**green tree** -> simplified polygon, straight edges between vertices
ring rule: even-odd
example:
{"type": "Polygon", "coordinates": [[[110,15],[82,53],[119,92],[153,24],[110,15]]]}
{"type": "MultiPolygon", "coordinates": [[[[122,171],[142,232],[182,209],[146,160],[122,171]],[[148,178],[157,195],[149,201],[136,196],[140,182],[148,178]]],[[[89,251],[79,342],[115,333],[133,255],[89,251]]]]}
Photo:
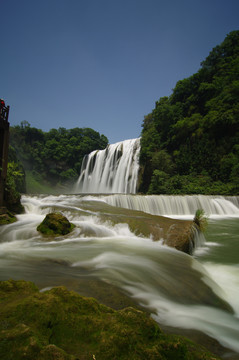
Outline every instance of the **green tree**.
{"type": "Polygon", "coordinates": [[[11,127],[10,132],[10,141],[12,146],[16,151],[18,157],[28,174],[30,173],[35,180],[42,179],[48,184],[52,186],[59,184],[63,184],[76,181],[80,171],[82,161],[85,155],[96,149],[104,149],[108,143],[108,139],[91,128],[82,128],[66,129],[62,127],[58,129],[52,129],[48,132],[44,132],[40,129],[32,128],[28,122],[22,122],[20,126],[11,127]]]}

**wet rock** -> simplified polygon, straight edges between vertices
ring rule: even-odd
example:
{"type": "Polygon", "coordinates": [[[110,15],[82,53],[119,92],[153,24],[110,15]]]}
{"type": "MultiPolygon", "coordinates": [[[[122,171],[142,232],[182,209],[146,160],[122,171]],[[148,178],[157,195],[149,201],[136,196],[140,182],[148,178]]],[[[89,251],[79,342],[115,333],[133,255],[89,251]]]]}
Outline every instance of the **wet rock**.
{"type": "MultiPolygon", "coordinates": [[[[195,216],[196,221],[169,218],[165,216],[152,215],[145,212],[116,207],[110,205],[102,202],[92,201],[93,202],[88,201],[84,203],[84,209],[98,211],[98,215],[102,221],[109,221],[113,224],[122,223],[127,223],[131,231],[137,235],[137,236],[150,237],[155,241],[163,240],[164,244],[191,255],[195,247],[195,242],[194,240],[196,232],[200,230],[197,219],[199,218],[195,216]]],[[[88,229],[87,231],[81,232],[86,236],[92,236],[88,229]]],[[[199,224],[202,224],[202,218],[200,215],[199,224]]]]}
{"type": "Polygon", "coordinates": [[[203,209],[198,209],[195,214],[193,222],[176,222],[170,226],[167,232],[164,242],[167,246],[173,247],[180,251],[184,252],[191,255],[195,248],[195,237],[198,232],[204,232],[207,227],[208,220],[203,209]]]}
{"type": "Polygon", "coordinates": [[[176,223],[171,225],[168,230],[164,242],[167,246],[173,247],[180,251],[182,251],[186,253],[191,255],[194,249],[194,240],[195,232],[198,231],[195,227],[192,221],[187,223],[186,222],[184,223],[176,223]]]}
{"type": "Polygon", "coordinates": [[[45,218],[42,222],[37,228],[38,231],[45,235],[51,236],[58,235],[65,235],[69,233],[74,229],[75,225],[69,222],[67,218],[63,215],[61,213],[57,212],[58,213],[51,213],[47,214],[45,218]]]}

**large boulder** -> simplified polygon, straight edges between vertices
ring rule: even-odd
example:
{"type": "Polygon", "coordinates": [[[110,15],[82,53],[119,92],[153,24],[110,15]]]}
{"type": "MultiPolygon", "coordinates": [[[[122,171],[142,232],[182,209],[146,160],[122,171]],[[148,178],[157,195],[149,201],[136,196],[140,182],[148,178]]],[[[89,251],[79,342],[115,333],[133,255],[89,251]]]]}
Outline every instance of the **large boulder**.
{"type": "Polygon", "coordinates": [[[176,222],[170,226],[167,232],[166,237],[164,240],[164,244],[168,246],[173,247],[180,251],[184,252],[191,255],[192,254],[195,247],[194,236],[195,238],[196,233],[198,230],[194,224],[193,222],[176,222]]]}
{"type": "Polygon", "coordinates": [[[208,219],[203,209],[198,209],[195,214],[194,218],[192,222],[176,222],[170,226],[167,232],[164,240],[164,244],[177,249],[191,255],[196,247],[196,242],[195,240],[198,234],[198,233],[202,233],[206,230],[208,223],[208,219]]]}
{"type": "Polygon", "coordinates": [[[75,226],[74,224],[70,223],[66,217],[62,214],[58,212],[54,213],[48,213],[42,222],[37,228],[37,230],[43,234],[48,236],[65,235],[71,232],[75,226]]]}

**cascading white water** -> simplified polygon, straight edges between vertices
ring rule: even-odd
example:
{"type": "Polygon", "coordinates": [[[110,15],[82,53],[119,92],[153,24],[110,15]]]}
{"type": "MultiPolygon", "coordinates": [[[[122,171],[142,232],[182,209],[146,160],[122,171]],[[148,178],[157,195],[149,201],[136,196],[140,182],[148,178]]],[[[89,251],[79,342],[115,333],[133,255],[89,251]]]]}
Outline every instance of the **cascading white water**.
{"type": "MultiPolygon", "coordinates": [[[[238,218],[227,218],[227,216],[210,221],[208,232],[209,239],[195,258],[146,238],[136,236],[117,214],[117,209],[112,208],[113,223],[105,219],[104,204],[106,198],[111,199],[111,195],[84,196],[80,195],[62,195],[60,196],[23,196],[22,200],[26,213],[18,216],[18,222],[0,228],[0,280],[23,279],[33,281],[42,289],[58,285],[66,285],[82,293],[82,281],[88,282],[93,278],[118,287],[127,293],[148,310],[160,325],[200,331],[216,339],[223,345],[235,352],[237,356],[239,352],[239,308],[237,299],[239,295],[239,279],[238,256],[239,246],[238,237],[239,229],[238,218]],[[53,211],[62,211],[76,226],[73,232],[66,236],[47,239],[36,230],[37,226],[44,218],[46,214],[53,211]],[[220,301],[225,301],[233,308],[231,312],[222,306],[220,301]]],[[[137,199],[139,196],[113,195],[117,199],[137,199]]],[[[203,208],[210,197],[203,197],[203,208]]],[[[228,205],[227,200],[221,199],[223,204],[228,205]]],[[[132,210],[132,216],[138,218],[137,214],[132,210]]],[[[185,197],[180,197],[183,203],[185,197]]],[[[110,212],[109,206],[106,213],[110,212]]],[[[231,357],[233,360],[239,357],[231,357]]],[[[182,204],[182,209],[186,206],[182,204]]]]}
{"type": "Polygon", "coordinates": [[[209,196],[203,195],[189,195],[181,196],[159,195],[142,196],[140,195],[125,195],[118,194],[114,195],[108,195],[103,197],[104,201],[113,206],[142,211],[155,215],[178,216],[194,216],[197,209],[203,209],[208,216],[234,216],[238,217],[239,215],[238,197],[209,196]]]}
{"type": "Polygon", "coordinates": [[[109,145],[105,150],[98,150],[94,151],[85,157],[82,164],[81,173],[76,185],[75,192],[86,193],[136,193],[139,165],[140,139],[138,138],[124,141],[109,145]]]}
{"type": "MultiPolygon", "coordinates": [[[[195,258],[147,238],[135,235],[118,215],[116,208],[112,208],[113,222],[109,222],[105,216],[105,198],[111,198],[111,195],[100,196],[63,195],[59,196],[23,196],[22,201],[26,212],[18,217],[18,222],[0,228],[0,280],[23,279],[33,281],[42,289],[58,285],[71,286],[82,294],[82,279],[90,283],[92,278],[114,285],[123,290],[148,310],[160,325],[200,331],[216,339],[223,345],[237,353],[232,359],[237,359],[239,351],[239,308],[237,299],[239,295],[239,279],[238,256],[239,246],[238,237],[239,229],[238,218],[219,218],[210,222],[207,234],[210,238],[195,258]],[[48,239],[40,234],[36,229],[47,213],[61,210],[76,226],[71,234],[48,239]],[[221,304],[226,301],[234,311],[230,311],[221,304]]],[[[127,198],[129,195],[114,195],[120,198],[127,198]]],[[[138,214],[132,211],[132,216],[138,218],[138,214]]],[[[107,214],[112,210],[107,206],[107,214]]],[[[225,358],[229,359],[227,350],[225,358]]],[[[133,195],[129,198],[138,198],[133,195]]],[[[205,197],[205,202],[210,199],[205,197]]]]}

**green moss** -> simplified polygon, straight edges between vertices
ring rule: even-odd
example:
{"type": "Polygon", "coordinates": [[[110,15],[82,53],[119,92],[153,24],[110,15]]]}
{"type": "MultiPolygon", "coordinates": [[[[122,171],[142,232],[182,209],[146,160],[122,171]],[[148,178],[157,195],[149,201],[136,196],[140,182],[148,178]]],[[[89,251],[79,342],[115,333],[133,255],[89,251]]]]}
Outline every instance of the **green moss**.
{"type": "Polygon", "coordinates": [[[47,214],[45,218],[41,224],[37,227],[37,230],[43,234],[48,236],[61,235],[65,235],[71,232],[75,227],[75,225],[69,222],[67,218],[60,213],[49,213],[51,214],[47,214]]]}
{"type": "Polygon", "coordinates": [[[0,337],[0,358],[11,360],[29,359],[40,360],[54,359],[71,360],[95,359],[99,360],[116,359],[159,359],[206,360],[219,359],[210,354],[204,349],[181,337],[164,334],[153,320],[145,313],[132,307],[117,311],[98,303],[95,299],[83,297],[62,287],[57,287],[43,293],[39,293],[34,285],[28,282],[11,280],[7,282],[0,282],[1,308],[0,337]]]}
{"type": "Polygon", "coordinates": [[[6,214],[1,214],[0,217],[0,225],[3,225],[10,224],[17,221],[16,217],[10,212],[8,211],[7,210],[6,214]]]}

